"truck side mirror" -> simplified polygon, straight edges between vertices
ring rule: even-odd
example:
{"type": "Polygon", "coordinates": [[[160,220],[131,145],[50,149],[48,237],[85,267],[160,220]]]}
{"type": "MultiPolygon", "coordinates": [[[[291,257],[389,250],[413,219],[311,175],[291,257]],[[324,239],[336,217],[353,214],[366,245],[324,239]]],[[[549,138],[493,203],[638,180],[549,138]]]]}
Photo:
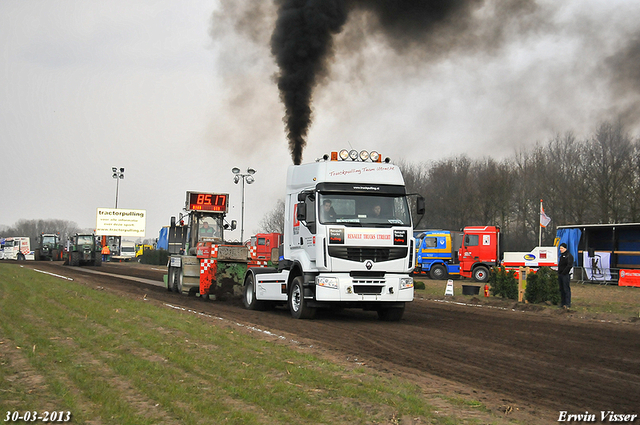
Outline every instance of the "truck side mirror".
{"type": "Polygon", "coordinates": [[[171,227],[175,227],[176,225],[176,217],[174,216],[172,216],[170,220],[170,225],[171,227]]]}
{"type": "Polygon", "coordinates": [[[231,223],[231,229],[232,231],[236,229],[237,227],[237,220],[232,220],[231,223]]]}
{"type": "Polygon", "coordinates": [[[301,202],[297,204],[296,218],[297,220],[302,222],[306,222],[306,204],[303,202],[301,202]]]}
{"type": "Polygon", "coordinates": [[[425,201],[424,197],[420,196],[418,196],[417,201],[417,213],[421,215],[424,214],[425,214],[426,207],[425,205],[425,201]]]}

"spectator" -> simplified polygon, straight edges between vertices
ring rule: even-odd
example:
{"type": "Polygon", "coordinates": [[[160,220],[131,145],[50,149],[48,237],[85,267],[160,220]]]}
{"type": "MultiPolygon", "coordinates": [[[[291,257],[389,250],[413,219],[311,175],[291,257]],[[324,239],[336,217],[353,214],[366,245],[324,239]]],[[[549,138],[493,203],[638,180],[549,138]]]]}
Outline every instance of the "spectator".
{"type": "Polygon", "coordinates": [[[568,309],[571,307],[571,296],[570,281],[571,277],[570,275],[574,260],[572,254],[568,251],[566,243],[562,243],[559,248],[561,253],[558,263],[558,279],[561,297],[561,308],[568,309]]]}

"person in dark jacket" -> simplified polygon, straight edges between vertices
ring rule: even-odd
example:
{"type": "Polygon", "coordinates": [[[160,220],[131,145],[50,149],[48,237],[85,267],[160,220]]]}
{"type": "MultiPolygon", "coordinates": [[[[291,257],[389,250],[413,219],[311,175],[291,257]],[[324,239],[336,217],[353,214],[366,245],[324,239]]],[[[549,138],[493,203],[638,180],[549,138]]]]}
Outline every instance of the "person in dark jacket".
{"type": "Polygon", "coordinates": [[[561,308],[567,309],[571,307],[570,275],[574,260],[572,254],[567,249],[567,244],[561,243],[559,248],[561,254],[558,263],[558,279],[561,297],[561,308]]]}

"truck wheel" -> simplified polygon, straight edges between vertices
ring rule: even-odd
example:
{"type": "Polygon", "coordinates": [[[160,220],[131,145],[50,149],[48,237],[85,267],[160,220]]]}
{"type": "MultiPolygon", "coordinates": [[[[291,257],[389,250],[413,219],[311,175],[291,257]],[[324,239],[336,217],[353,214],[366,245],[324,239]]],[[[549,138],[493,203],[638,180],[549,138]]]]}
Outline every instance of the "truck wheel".
{"type": "Polygon", "coordinates": [[[293,280],[291,289],[289,295],[288,303],[292,317],[296,319],[310,319],[314,317],[316,309],[308,307],[305,298],[304,300],[303,277],[299,276],[293,280]]]}
{"type": "Polygon", "coordinates": [[[79,266],[80,262],[80,253],[78,252],[71,252],[69,256],[69,265],[72,266],[79,266]]]}
{"type": "Polygon", "coordinates": [[[167,280],[167,289],[168,291],[172,291],[173,289],[173,281],[174,283],[175,276],[174,276],[176,271],[174,267],[169,267],[168,271],[167,280]]]}
{"type": "Polygon", "coordinates": [[[94,266],[101,266],[102,264],[102,259],[101,254],[97,253],[96,252],[96,256],[94,262],[94,266]]]}
{"type": "Polygon", "coordinates": [[[249,273],[245,279],[243,299],[243,303],[246,309],[253,310],[266,310],[267,305],[264,301],[260,301],[256,299],[256,290],[254,278],[253,274],[249,273]]]}
{"type": "Polygon", "coordinates": [[[430,278],[436,280],[441,280],[446,279],[448,273],[446,269],[443,265],[439,264],[437,264],[432,267],[430,271],[430,278]]]}
{"type": "Polygon", "coordinates": [[[175,292],[179,294],[182,294],[182,288],[183,276],[182,269],[180,268],[175,271],[174,276],[172,287],[173,292],[175,292]]]}
{"type": "Polygon", "coordinates": [[[487,268],[483,266],[479,266],[473,270],[473,277],[475,281],[480,282],[485,282],[488,280],[489,276],[489,272],[487,268]]]}
{"type": "Polygon", "coordinates": [[[402,307],[384,308],[380,308],[378,311],[378,316],[380,320],[385,321],[400,321],[403,316],[405,308],[403,305],[402,307]]]}

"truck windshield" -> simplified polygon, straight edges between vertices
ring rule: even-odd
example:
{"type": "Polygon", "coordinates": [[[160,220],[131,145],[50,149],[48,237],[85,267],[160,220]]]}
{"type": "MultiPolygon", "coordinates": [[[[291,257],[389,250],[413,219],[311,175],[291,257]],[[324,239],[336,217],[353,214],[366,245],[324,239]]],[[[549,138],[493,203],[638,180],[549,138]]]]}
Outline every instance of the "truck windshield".
{"type": "Polygon", "coordinates": [[[78,236],[77,243],[79,245],[85,245],[92,244],[93,242],[93,236],[89,235],[85,235],[87,236],[78,236]]]}
{"type": "Polygon", "coordinates": [[[218,239],[222,237],[221,226],[221,220],[213,217],[204,216],[206,217],[201,217],[199,221],[198,238],[199,241],[212,241],[218,239]]]}
{"type": "Polygon", "coordinates": [[[55,244],[56,240],[57,239],[53,236],[44,236],[43,239],[42,243],[45,244],[51,244],[51,245],[55,244]]]}
{"type": "Polygon", "coordinates": [[[402,195],[378,195],[347,193],[319,193],[318,200],[320,222],[324,224],[366,225],[401,226],[409,226],[411,222],[406,196],[402,195]]]}

